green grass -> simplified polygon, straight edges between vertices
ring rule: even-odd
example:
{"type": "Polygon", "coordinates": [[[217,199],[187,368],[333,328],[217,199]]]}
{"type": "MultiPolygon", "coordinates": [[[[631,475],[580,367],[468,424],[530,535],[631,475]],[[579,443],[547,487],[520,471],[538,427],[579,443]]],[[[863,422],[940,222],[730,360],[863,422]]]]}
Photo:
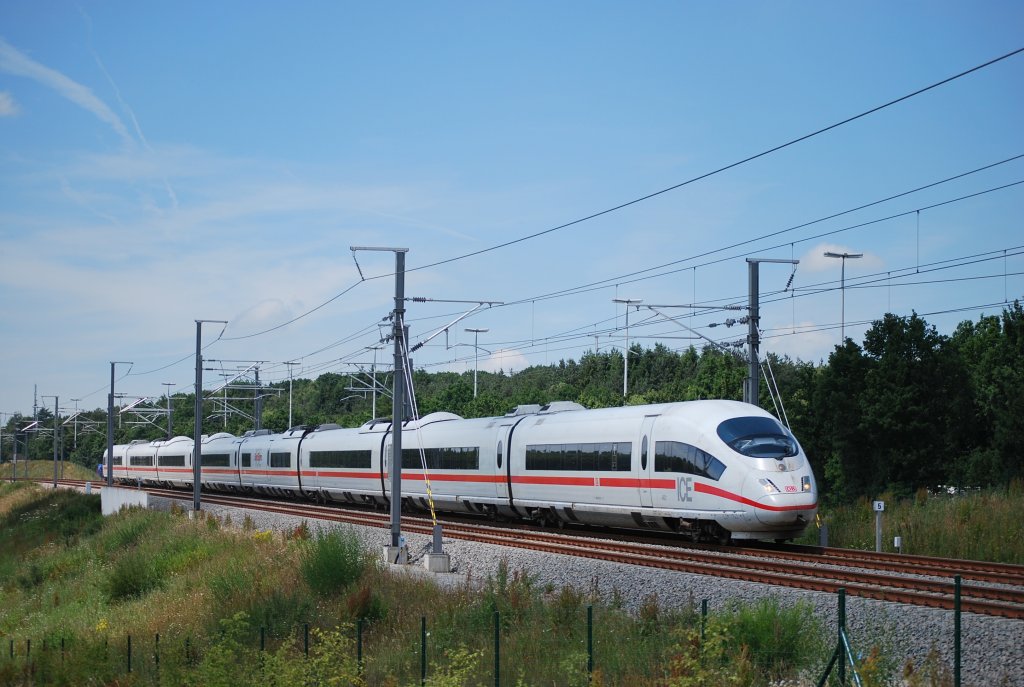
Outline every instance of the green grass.
{"type": "MultiPolygon", "coordinates": [[[[27,475],[29,480],[52,480],[54,475],[54,461],[50,460],[39,460],[19,461],[17,465],[17,480],[24,479],[27,475]]],[[[91,470],[78,464],[66,460],[62,462],[58,461],[58,478],[63,479],[88,480],[98,481],[98,477],[95,472],[95,467],[91,470]]],[[[0,465],[0,480],[6,481],[11,479],[15,465],[8,460],[0,465]]]]}
{"type": "Polygon", "coordinates": [[[319,532],[306,543],[301,555],[301,571],[306,582],[315,593],[328,595],[339,592],[355,583],[361,576],[370,563],[355,534],[349,530],[330,530],[319,532]]]}
{"type": "MultiPolygon", "coordinates": [[[[946,494],[932,495],[921,489],[913,498],[897,499],[890,494],[882,494],[873,499],[863,499],[854,504],[822,509],[821,515],[828,525],[830,546],[868,550],[875,549],[875,514],[872,509],[872,500],[881,500],[886,503],[882,518],[882,551],[895,551],[894,536],[901,536],[903,553],[941,557],[1024,564],[1024,529],[1021,524],[1021,514],[1024,510],[1024,482],[1016,481],[1008,487],[953,495],[946,494]]],[[[811,526],[799,543],[818,544],[818,529],[811,526]]]]}
{"type": "Polygon", "coordinates": [[[341,529],[309,538],[308,529],[282,535],[149,511],[127,511],[102,520],[91,512],[96,501],[75,493],[56,494],[35,486],[0,486],[0,536],[21,544],[0,549],[0,616],[0,684],[229,685],[327,684],[332,675],[340,684],[419,685],[421,618],[426,618],[428,685],[493,685],[495,613],[500,633],[502,685],[767,685],[819,672],[835,629],[819,627],[808,608],[766,602],[750,606],[713,606],[701,635],[700,600],[647,596],[638,612],[627,612],[619,594],[604,602],[596,590],[614,585],[614,580],[580,580],[579,587],[542,587],[529,575],[501,563],[496,574],[450,590],[413,575],[393,574],[357,545],[354,535],[341,529]],[[587,672],[587,609],[592,606],[595,672],[587,672]],[[354,661],[357,623],[363,628],[363,664],[360,678],[354,661]],[[32,639],[32,678],[25,657],[26,639],[32,639]],[[132,638],[133,671],[127,674],[127,639],[132,638]],[[305,623],[310,627],[310,656],[304,655],[305,623]],[[79,522],[80,534],[67,537],[68,522],[79,522]],[[18,656],[12,662],[5,653],[14,639],[18,656]],[[52,507],[58,496],[66,506],[52,507]]]}

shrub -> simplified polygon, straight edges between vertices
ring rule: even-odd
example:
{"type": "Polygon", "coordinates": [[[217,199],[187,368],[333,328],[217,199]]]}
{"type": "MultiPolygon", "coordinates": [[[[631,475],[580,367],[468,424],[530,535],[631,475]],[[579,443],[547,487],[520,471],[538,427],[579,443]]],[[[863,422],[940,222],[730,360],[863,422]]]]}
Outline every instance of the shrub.
{"type": "Polygon", "coordinates": [[[154,511],[147,511],[135,509],[127,509],[107,519],[104,525],[100,543],[103,549],[108,553],[114,553],[135,545],[147,538],[151,538],[154,529],[166,522],[165,516],[154,511]]]}
{"type": "Polygon", "coordinates": [[[29,591],[42,583],[44,579],[44,575],[41,567],[38,562],[33,560],[26,565],[22,573],[18,574],[16,580],[18,585],[22,590],[29,591]]]}
{"type": "Polygon", "coordinates": [[[314,592],[326,594],[334,593],[349,586],[358,580],[367,568],[368,560],[356,535],[350,530],[335,530],[318,532],[315,538],[311,539],[306,546],[301,557],[301,572],[308,585],[314,592]]]}
{"type": "Polygon", "coordinates": [[[295,589],[287,590],[274,588],[261,590],[260,594],[248,598],[247,613],[251,619],[267,629],[268,634],[272,636],[280,636],[289,632],[297,624],[304,621],[309,617],[312,606],[310,599],[295,589]]]}
{"type": "Polygon", "coordinates": [[[371,621],[379,620],[385,617],[387,612],[386,605],[381,596],[373,591],[370,586],[365,584],[347,598],[347,608],[353,618],[371,621]]]}
{"type": "Polygon", "coordinates": [[[304,541],[309,540],[312,535],[309,527],[306,521],[304,520],[290,532],[289,538],[293,540],[304,541]]]}
{"type": "Polygon", "coordinates": [[[761,674],[777,679],[783,678],[792,672],[795,667],[805,664],[807,659],[819,650],[809,638],[822,636],[809,604],[801,603],[788,607],[781,607],[776,599],[765,599],[753,605],[739,607],[726,614],[722,621],[728,628],[726,641],[736,655],[745,650],[750,660],[761,674]]]}
{"type": "Polygon", "coordinates": [[[689,628],[678,631],[678,640],[669,655],[670,675],[665,684],[669,687],[708,687],[720,685],[745,685],[753,682],[754,672],[746,647],[736,652],[731,646],[725,625],[717,621],[708,622],[703,640],[699,628],[689,628]]]}
{"type": "Polygon", "coordinates": [[[342,626],[329,630],[313,629],[309,657],[305,657],[294,648],[294,641],[285,643],[269,659],[266,673],[274,676],[275,685],[348,685],[358,687],[366,684],[360,675],[351,628],[342,626]]]}
{"type": "Polygon", "coordinates": [[[106,581],[105,590],[107,596],[111,602],[115,602],[143,596],[152,590],[158,588],[163,583],[163,576],[152,558],[136,552],[126,552],[114,565],[106,581]]]}

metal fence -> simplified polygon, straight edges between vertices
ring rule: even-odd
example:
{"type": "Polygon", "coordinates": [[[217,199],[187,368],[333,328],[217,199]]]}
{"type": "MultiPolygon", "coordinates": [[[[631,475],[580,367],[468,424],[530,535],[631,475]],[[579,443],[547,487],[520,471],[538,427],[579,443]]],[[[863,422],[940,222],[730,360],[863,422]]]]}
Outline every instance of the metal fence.
{"type": "MultiPolygon", "coordinates": [[[[403,655],[373,655],[366,652],[368,635],[381,630],[364,620],[343,627],[343,644],[327,647],[322,632],[307,623],[292,627],[248,626],[238,636],[179,636],[159,633],[149,636],[118,635],[70,638],[51,636],[35,640],[7,638],[6,647],[0,646],[0,684],[72,684],[85,675],[98,684],[120,682],[130,675],[129,684],[157,685],[193,682],[228,643],[236,653],[226,652],[227,658],[252,664],[237,669],[272,670],[283,665],[267,660],[272,656],[294,661],[307,661],[325,649],[346,653],[356,679],[373,685],[385,675],[402,685],[426,685],[434,678],[452,676],[450,649],[458,635],[440,621],[424,617],[409,619],[388,631],[399,634],[403,655]]],[[[556,668],[564,673],[564,684],[590,684],[597,674],[600,684],[617,684],[615,677],[639,641],[668,642],[666,637],[625,636],[599,639],[593,606],[586,606],[584,617],[572,629],[571,642],[579,648],[556,668]]],[[[533,684],[518,665],[503,663],[504,650],[517,639],[498,611],[493,612],[490,637],[476,636],[476,647],[486,647],[473,652],[465,674],[472,684],[514,685],[533,684]]],[[[838,615],[835,647],[814,670],[819,687],[827,684],[862,685],[846,628],[846,597],[843,589],[837,593],[838,615]]],[[[697,644],[698,660],[703,660],[709,603],[704,599],[690,635],[697,644]]],[[[954,685],[960,686],[960,608],[957,602],[954,609],[954,685]]],[[[678,666],[648,666],[646,678],[653,684],[670,683],[678,666]]],[[[755,656],[762,661],[787,661],[787,655],[755,656]]],[[[956,578],[956,599],[959,603],[960,578],[956,578]]]]}

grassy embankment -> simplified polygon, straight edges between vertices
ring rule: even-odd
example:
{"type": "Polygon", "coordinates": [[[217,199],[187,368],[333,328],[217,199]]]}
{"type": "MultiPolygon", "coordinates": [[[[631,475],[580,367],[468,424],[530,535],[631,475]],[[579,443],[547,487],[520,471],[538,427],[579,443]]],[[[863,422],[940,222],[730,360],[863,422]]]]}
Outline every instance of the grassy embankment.
{"type": "Polygon", "coordinates": [[[332,684],[419,685],[421,616],[427,618],[428,685],[493,685],[495,610],[500,614],[502,685],[587,685],[587,605],[594,605],[594,685],[762,684],[819,670],[835,629],[818,627],[806,606],[782,608],[773,603],[731,609],[713,603],[701,643],[699,600],[663,600],[651,595],[637,615],[626,612],[619,603],[601,603],[593,591],[594,579],[575,589],[541,589],[527,576],[506,570],[469,588],[442,590],[430,581],[385,570],[344,529],[310,537],[305,527],[287,536],[253,530],[250,522],[191,521],[184,515],[132,510],[103,520],[98,514],[98,497],[5,482],[0,489],[0,684],[234,685],[317,684],[332,684]],[[356,663],[356,626],[362,620],[363,671],[356,663]],[[309,658],[304,657],[303,623],[311,624],[309,658]],[[132,636],[133,672],[127,672],[127,637],[132,636]],[[260,651],[260,627],[266,628],[266,651],[260,651]],[[16,656],[8,657],[12,640],[16,656]]]}
{"type": "MultiPolygon", "coordinates": [[[[29,461],[19,461],[17,465],[17,476],[19,480],[25,478],[27,472],[28,479],[48,479],[52,480],[54,472],[54,464],[52,460],[31,460],[29,461]]],[[[58,462],[58,478],[63,479],[88,480],[97,481],[97,476],[95,471],[69,461],[58,462]]],[[[0,465],[0,481],[10,480],[15,466],[9,460],[0,465]]]]}
{"type": "MultiPolygon", "coordinates": [[[[821,509],[821,515],[829,527],[829,546],[867,550],[875,550],[875,514],[872,508],[872,500],[885,501],[882,525],[882,551],[894,551],[894,536],[901,536],[903,553],[953,558],[1024,564],[1024,526],[1020,517],[1024,510],[1024,482],[1016,481],[1008,487],[964,494],[931,496],[921,489],[913,499],[896,499],[890,494],[884,494],[875,499],[864,499],[855,504],[821,509]]],[[[811,526],[799,543],[818,544],[818,528],[811,526]]]]}

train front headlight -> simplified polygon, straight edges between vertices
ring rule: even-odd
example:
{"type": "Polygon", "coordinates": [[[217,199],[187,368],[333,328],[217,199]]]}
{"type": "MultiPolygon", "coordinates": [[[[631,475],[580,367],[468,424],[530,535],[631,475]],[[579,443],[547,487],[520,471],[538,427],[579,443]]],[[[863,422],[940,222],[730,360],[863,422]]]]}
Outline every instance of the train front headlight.
{"type": "Polygon", "coordinates": [[[758,480],[764,489],[765,493],[768,494],[780,493],[781,490],[769,479],[765,478],[762,478],[758,480]]]}
{"type": "Polygon", "coordinates": [[[809,492],[811,489],[811,481],[809,476],[803,476],[801,479],[801,487],[803,492],[809,492]]]}

